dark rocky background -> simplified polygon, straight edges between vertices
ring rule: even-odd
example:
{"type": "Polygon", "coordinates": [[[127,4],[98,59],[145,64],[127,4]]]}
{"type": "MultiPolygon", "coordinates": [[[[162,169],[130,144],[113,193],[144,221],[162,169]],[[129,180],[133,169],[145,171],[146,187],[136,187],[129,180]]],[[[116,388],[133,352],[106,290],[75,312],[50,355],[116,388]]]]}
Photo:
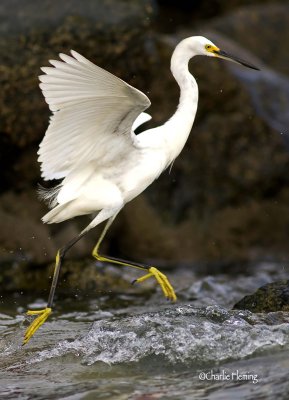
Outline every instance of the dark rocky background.
{"type": "MultiPolygon", "coordinates": [[[[178,100],[178,88],[169,70],[170,57],[174,47],[181,38],[198,34],[205,35],[227,50],[240,55],[260,66],[261,72],[250,71],[219,60],[196,58],[191,61],[190,69],[197,79],[200,91],[199,107],[195,124],[187,144],[170,172],[166,171],[147,191],[125,207],[104,242],[103,251],[126,258],[168,266],[185,265],[199,269],[221,271],[228,267],[267,259],[280,261],[287,265],[289,252],[289,138],[288,23],[289,2],[269,1],[214,1],[210,2],[171,0],[72,0],[60,2],[50,0],[2,0],[0,4],[0,75],[1,85],[0,108],[0,163],[1,171],[0,194],[0,283],[7,289],[23,289],[40,284],[45,273],[44,267],[51,267],[57,249],[79,232],[90,220],[86,216],[58,225],[43,225],[40,219],[48,209],[37,198],[37,184],[41,182],[36,152],[48,124],[49,112],[38,86],[39,69],[60,53],[73,49],[148,94],[153,104],[149,110],[154,119],[147,126],[162,124],[175,110],[178,100]]],[[[66,263],[67,277],[76,277],[71,271],[84,268],[83,260],[87,259],[99,233],[98,228],[93,231],[70,252],[69,259],[78,259],[82,262],[66,263]]],[[[47,288],[47,281],[43,278],[43,286],[47,288]]]]}

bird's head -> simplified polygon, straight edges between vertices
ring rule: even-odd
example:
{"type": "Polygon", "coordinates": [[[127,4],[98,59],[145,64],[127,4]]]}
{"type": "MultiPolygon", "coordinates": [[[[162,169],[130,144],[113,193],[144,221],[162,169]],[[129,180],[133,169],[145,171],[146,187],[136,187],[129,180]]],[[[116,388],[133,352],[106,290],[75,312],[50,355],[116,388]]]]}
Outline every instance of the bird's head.
{"type": "Polygon", "coordinates": [[[260,69],[244,60],[243,60],[236,56],[230,54],[222,50],[213,43],[208,39],[204,37],[200,36],[195,36],[185,39],[193,55],[202,55],[219,58],[231,61],[245,66],[256,70],[260,69]]]}

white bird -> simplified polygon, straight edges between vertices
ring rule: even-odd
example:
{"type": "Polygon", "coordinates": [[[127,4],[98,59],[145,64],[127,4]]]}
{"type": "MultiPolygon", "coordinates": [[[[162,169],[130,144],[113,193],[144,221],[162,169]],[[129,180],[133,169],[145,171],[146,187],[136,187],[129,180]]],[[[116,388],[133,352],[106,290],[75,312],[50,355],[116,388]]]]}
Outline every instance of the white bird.
{"type": "Polygon", "coordinates": [[[52,311],[52,305],[62,259],[67,250],[92,228],[104,221],[108,220],[102,233],[93,251],[93,256],[98,260],[145,270],[146,274],[135,281],[141,282],[152,276],[157,280],[167,298],[174,301],[176,297],[174,290],[165,275],[155,268],[110,257],[100,256],[98,249],[110,225],[123,206],[140,194],[169,166],[180,153],[186,142],[194,121],[198,102],[198,88],[195,78],[189,73],[188,66],[189,60],[197,55],[229,59],[257,70],[257,68],[222,51],[205,37],[197,36],[184,39],[176,46],[171,59],[171,71],[180,88],[180,98],[176,113],[163,125],[135,135],[135,129],[151,117],[143,112],[152,104],[146,95],[110,73],[97,66],[76,52],[71,50],[71,56],[59,54],[61,61],[50,60],[51,67],[41,68],[45,74],[40,76],[40,87],[53,114],[38,153],[44,180],[62,179],[61,183],[52,190],[42,193],[42,197],[50,202],[51,210],[41,219],[46,223],[58,223],[80,215],[98,213],[89,225],[75,238],[57,252],[53,279],[47,305],[44,310],[27,311],[28,315],[38,315],[26,330],[23,344],[27,343],[36,331],[45,321],[52,311]]]}

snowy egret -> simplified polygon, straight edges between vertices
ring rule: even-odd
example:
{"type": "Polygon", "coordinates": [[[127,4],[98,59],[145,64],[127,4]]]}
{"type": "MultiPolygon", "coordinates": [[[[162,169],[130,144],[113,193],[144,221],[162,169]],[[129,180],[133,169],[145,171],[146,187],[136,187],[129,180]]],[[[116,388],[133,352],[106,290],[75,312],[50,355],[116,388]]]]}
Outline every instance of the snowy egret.
{"type": "Polygon", "coordinates": [[[134,132],[136,128],[151,118],[144,110],[150,106],[150,101],[145,94],[106,71],[100,68],[76,52],[71,50],[71,56],[59,54],[61,61],[50,60],[51,67],[41,68],[45,74],[40,76],[40,87],[53,114],[38,153],[44,180],[62,179],[61,183],[51,190],[41,192],[42,197],[49,202],[51,209],[42,219],[44,223],[58,223],[80,215],[97,213],[88,226],[77,236],[57,252],[53,277],[47,305],[45,309],[26,312],[27,314],[37,316],[26,330],[23,344],[26,344],[51,313],[55,291],[63,258],[65,254],[77,241],[98,224],[108,220],[92,253],[97,260],[140,269],[146,271],[145,275],[135,280],[139,283],[153,276],[168,299],[175,301],[176,297],[174,290],[166,276],[154,267],[105,256],[99,254],[99,247],[112,222],[124,205],[142,192],[170,165],[183,149],[193,124],[198,104],[198,87],[195,79],[188,71],[188,61],[197,54],[230,60],[254,69],[254,66],[222,51],[208,39],[200,36],[185,38],[176,46],[171,59],[171,71],[180,88],[180,100],[176,111],[172,117],[162,126],[147,130],[138,135],[134,132]]]}

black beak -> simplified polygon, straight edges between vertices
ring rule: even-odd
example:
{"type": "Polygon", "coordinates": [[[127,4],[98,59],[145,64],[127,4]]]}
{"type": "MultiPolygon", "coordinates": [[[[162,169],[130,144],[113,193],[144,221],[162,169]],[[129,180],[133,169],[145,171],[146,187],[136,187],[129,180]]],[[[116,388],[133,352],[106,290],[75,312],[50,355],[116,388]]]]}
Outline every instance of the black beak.
{"type": "Polygon", "coordinates": [[[230,60],[242,65],[243,65],[249,68],[256,70],[260,70],[260,69],[253,65],[243,60],[239,59],[239,58],[229,54],[224,51],[220,50],[215,50],[214,53],[221,58],[230,60]]]}

